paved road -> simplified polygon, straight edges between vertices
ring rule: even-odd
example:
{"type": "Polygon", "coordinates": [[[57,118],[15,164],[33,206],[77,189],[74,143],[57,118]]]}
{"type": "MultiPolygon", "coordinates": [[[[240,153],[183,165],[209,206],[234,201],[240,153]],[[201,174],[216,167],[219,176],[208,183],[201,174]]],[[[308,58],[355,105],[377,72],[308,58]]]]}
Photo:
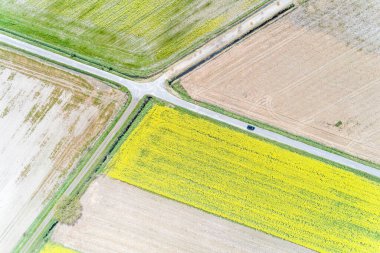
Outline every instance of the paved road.
{"type": "MultiPolygon", "coordinates": [[[[98,155],[102,152],[118,129],[141,98],[145,95],[152,95],[168,102],[241,129],[248,132],[246,128],[247,123],[235,119],[188,102],[184,101],[170,93],[165,84],[166,80],[184,70],[188,69],[207,57],[214,52],[218,51],[222,46],[227,45],[247,32],[258,26],[278,13],[290,7],[292,0],[278,0],[268,5],[256,14],[244,21],[243,23],[221,35],[223,39],[219,39],[217,43],[211,41],[197,51],[197,53],[184,59],[172,67],[165,73],[154,81],[143,83],[135,82],[96,68],[76,61],[72,59],[52,52],[32,45],[22,41],[0,34],[0,41],[42,57],[80,70],[118,83],[128,88],[132,95],[133,99],[131,105],[120,120],[117,125],[100,147],[96,153],[64,194],[68,194],[72,191],[95,162],[98,155]]],[[[340,156],[283,136],[279,134],[257,127],[254,133],[265,138],[305,151],[309,153],[323,158],[352,168],[380,178],[380,170],[373,168],[340,156]]],[[[22,252],[28,252],[29,247],[39,233],[37,231],[32,238],[24,248],[22,252]]],[[[40,233],[52,216],[51,212],[38,229],[40,233]]]]}
{"type": "MultiPolygon", "coordinates": [[[[302,142],[297,141],[284,136],[259,127],[256,127],[253,132],[258,135],[265,138],[276,141],[283,144],[305,151],[309,153],[323,158],[352,168],[369,174],[380,178],[380,170],[365,165],[351,160],[341,156],[332,153],[306,144],[302,142]]],[[[236,127],[248,132],[252,132],[246,129],[247,123],[207,109],[182,100],[175,96],[170,94],[165,94],[163,97],[161,94],[157,94],[156,96],[178,106],[182,107],[195,112],[228,124],[236,127]]]]}

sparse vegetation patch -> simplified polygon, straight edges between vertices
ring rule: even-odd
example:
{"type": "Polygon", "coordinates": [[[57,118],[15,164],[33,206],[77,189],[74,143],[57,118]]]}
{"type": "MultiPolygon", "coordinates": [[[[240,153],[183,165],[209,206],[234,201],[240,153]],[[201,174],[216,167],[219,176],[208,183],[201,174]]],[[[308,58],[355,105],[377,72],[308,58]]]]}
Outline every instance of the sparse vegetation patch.
{"type": "Polygon", "coordinates": [[[74,225],[76,221],[80,218],[82,211],[82,207],[80,202],[78,198],[63,197],[58,203],[56,206],[55,213],[55,218],[60,222],[67,225],[74,225]]]}

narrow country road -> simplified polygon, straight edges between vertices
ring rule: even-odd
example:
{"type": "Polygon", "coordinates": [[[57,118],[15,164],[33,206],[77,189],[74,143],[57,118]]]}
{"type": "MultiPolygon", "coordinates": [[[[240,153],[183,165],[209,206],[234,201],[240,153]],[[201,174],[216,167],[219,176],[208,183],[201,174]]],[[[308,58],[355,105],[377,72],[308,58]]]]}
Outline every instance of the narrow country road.
{"type": "MultiPolygon", "coordinates": [[[[255,28],[259,26],[279,13],[287,9],[293,4],[293,0],[276,0],[262,8],[255,14],[233,28],[224,33],[169,68],[168,71],[154,81],[143,83],[136,82],[76,61],[72,59],[52,52],[13,38],[0,34],[0,42],[8,44],[20,49],[41,57],[82,71],[120,84],[126,87],[131,92],[132,98],[132,102],[126,111],[110,133],[80,173],[71,184],[64,194],[67,195],[71,193],[93,165],[126,119],[143,96],[150,95],[166,101],[175,105],[230,125],[246,131],[247,123],[207,109],[183,100],[173,95],[166,86],[166,80],[178,75],[180,73],[189,69],[219,50],[224,46],[229,44],[255,28]]],[[[314,155],[380,178],[380,170],[365,165],[343,157],[286,137],[271,131],[256,127],[254,133],[260,136],[292,147],[309,153],[314,155]]],[[[38,236],[54,215],[52,210],[42,222],[32,237],[22,249],[21,252],[29,252],[30,247],[38,236]]]]}
{"type": "MultiPolygon", "coordinates": [[[[79,69],[82,71],[119,83],[129,89],[133,98],[138,99],[146,95],[151,95],[181,107],[247,131],[246,127],[247,123],[235,119],[188,102],[181,99],[171,94],[166,87],[166,80],[178,73],[176,64],[168,71],[154,81],[143,83],[136,82],[76,61],[72,59],[52,52],[13,38],[0,34],[0,41],[50,60],[79,69]]],[[[380,170],[362,164],[341,156],[306,144],[292,139],[271,131],[256,127],[254,133],[265,138],[296,148],[317,156],[352,168],[380,178],[380,170]]],[[[280,12],[290,7],[294,1],[290,0],[279,0],[268,5],[250,18],[243,22],[250,25],[244,29],[248,31],[260,25],[280,12]]],[[[187,59],[179,63],[178,70],[184,70],[199,62],[202,58],[207,58],[212,51],[209,47],[213,46],[206,43],[207,50],[202,51],[205,55],[200,58],[198,53],[193,61],[187,59]],[[187,64],[185,67],[184,62],[187,64]]],[[[220,48],[221,44],[213,44],[215,52],[220,48]]],[[[229,35],[225,42],[227,45],[233,38],[229,35]]],[[[235,33],[235,36],[241,36],[241,33],[235,33]]],[[[233,28],[240,30],[242,28],[233,28]]],[[[225,32],[230,34],[230,31],[225,32]]]]}

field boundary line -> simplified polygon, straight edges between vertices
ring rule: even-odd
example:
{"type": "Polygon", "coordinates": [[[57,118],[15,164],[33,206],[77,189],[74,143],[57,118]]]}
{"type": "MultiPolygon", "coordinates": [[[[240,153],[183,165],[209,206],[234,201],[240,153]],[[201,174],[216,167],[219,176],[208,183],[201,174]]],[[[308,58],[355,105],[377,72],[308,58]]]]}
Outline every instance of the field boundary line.
{"type": "MultiPolygon", "coordinates": [[[[23,248],[25,245],[35,233],[44,220],[49,214],[53,209],[58,200],[64,195],[65,191],[69,188],[71,184],[90,160],[96,152],[105,139],[112,131],[125,112],[129,109],[133,99],[128,91],[128,99],[126,103],[119,109],[119,111],[109,124],[109,125],[97,139],[95,139],[93,143],[88,150],[77,163],[75,166],[66,178],[62,185],[58,188],[53,196],[28,228],[24,234],[20,239],[12,251],[13,252],[22,252],[23,248]]],[[[38,239],[42,239],[40,234],[46,235],[46,233],[41,233],[38,235],[38,239]]],[[[32,243],[35,245],[36,241],[32,243]]],[[[91,169],[88,171],[92,171],[91,169]]]]}
{"type": "Polygon", "coordinates": [[[289,132],[285,130],[271,125],[256,119],[252,119],[241,115],[237,113],[232,112],[222,108],[222,107],[193,99],[187,92],[180,82],[180,79],[173,80],[167,81],[167,85],[174,91],[177,96],[186,101],[210,110],[241,121],[258,126],[264,129],[284,136],[289,138],[320,149],[343,157],[354,161],[380,170],[380,164],[358,157],[337,149],[305,137],[294,134],[289,132]]]}
{"type": "Polygon", "coordinates": [[[202,47],[203,45],[222,34],[243,21],[250,16],[253,15],[260,10],[276,0],[262,0],[259,4],[239,17],[216,30],[210,34],[194,42],[192,46],[184,49],[183,51],[176,54],[170,58],[170,57],[159,66],[154,66],[149,70],[133,70],[127,73],[112,65],[106,65],[106,63],[98,61],[93,58],[82,55],[76,52],[65,49],[20,33],[6,28],[0,27],[0,33],[31,44],[48,50],[66,57],[74,59],[80,62],[100,69],[119,76],[125,78],[137,81],[153,78],[160,74],[165,72],[169,67],[180,61],[195,50],[202,47]]]}
{"type": "MultiPolygon", "coordinates": [[[[279,12],[272,17],[266,20],[262,23],[252,28],[235,39],[227,43],[221,47],[205,57],[196,63],[177,73],[168,77],[168,81],[174,81],[181,78],[194,70],[199,68],[203,65],[217,57],[221,54],[230,49],[236,44],[242,42],[254,33],[266,26],[276,21],[283,16],[288,14],[296,9],[295,6],[297,6],[293,3],[287,8],[279,12]]],[[[263,6],[260,8],[263,8],[276,1],[277,0],[272,0],[263,6]]],[[[194,50],[202,49],[202,47],[207,46],[207,41],[204,45],[194,50]]],[[[236,26],[239,24],[244,22],[247,18],[234,25],[236,26]]],[[[175,67],[177,63],[181,61],[178,61],[171,66],[175,67]]],[[[225,33],[233,27],[231,27],[225,31],[225,33]]],[[[253,15],[256,13],[252,13],[252,17],[253,15]]],[[[217,37],[213,38],[216,39],[217,37]]],[[[212,40],[208,41],[209,42],[212,40]]]]}
{"type": "Polygon", "coordinates": [[[124,85],[98,75],[80,69],[52,59],[45,57],[42,56],[20,48],[0,41],[0,46],[2,46],[11,50],[13,50],[17,53],[36,61],[44,61],[52,65],[55,67],[60,69],[64,68],[67,69],[62,71],[66,71],[69,70],[82,74],[87,75],[105,83],[107,85],[113,88],[119,89],[125,93],[129,94],[130,92],[124,85]]]}

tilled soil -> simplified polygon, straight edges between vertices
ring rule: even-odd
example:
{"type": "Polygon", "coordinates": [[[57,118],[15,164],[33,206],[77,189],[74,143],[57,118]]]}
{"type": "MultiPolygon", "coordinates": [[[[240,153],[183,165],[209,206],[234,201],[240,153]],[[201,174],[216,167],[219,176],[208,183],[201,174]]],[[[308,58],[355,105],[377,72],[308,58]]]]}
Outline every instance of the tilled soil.
{"type": "Polygon", "coordinates": [[[117,180],[102,176],[94,181],[81,199],[83,210],[82,216],[74,226],[60,225],[55,229],[52,239],[57,242],[84,253],[100,253],[111,252],[115,253],[136,252],[142,253],[167,252],[221,253],[228,252],[312,252],[300,246],[215,216],[183,204],[145,191],[117,180]]]}
{"type": "Polygon", "coordinates": [[[305,5],[300,7],[254,33],[240,43],[181,79],[181,83],[194,99],[214,104],[239,114],[268,123],[298,135],[303,136],[369,160],[380,162],[380,32],[378,28],[380,24],[380,5],[378,1],[310,1],[305,5]]]}

